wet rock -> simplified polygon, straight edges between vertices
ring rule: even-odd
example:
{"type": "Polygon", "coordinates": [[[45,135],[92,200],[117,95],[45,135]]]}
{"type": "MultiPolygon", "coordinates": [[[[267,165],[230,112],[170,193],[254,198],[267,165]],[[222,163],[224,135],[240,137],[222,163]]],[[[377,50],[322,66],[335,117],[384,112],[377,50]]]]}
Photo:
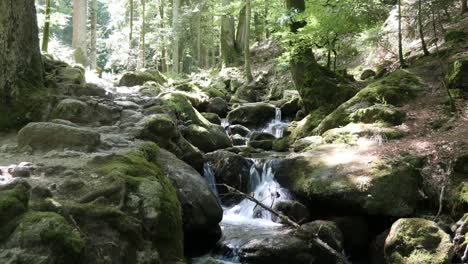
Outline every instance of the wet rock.
{"type": "Polygon", "coordinates": [[[362,80],[366,80],[372,77],[376,76],[376,72],[374,70],[370,69],[365,69],[361,74],[360,79],[362,80]]]}
{"type": "MultiPolygon", "coordinates": [[[[253,162],[234,153],[223,150],[219,150],[205,155],[205,160],[212,164],[215,175],[216,182],[219,184],[226,184],[247,193],[252,190],[249,189],[250,171],[253,162]]],[[[231,196],[226,196],[222,196],[223,203],[232,204],[233,202],[241,200],[242,198],[231,196]]],[[[226,188],[220,186],[218,190],[220,194],[229,194],[226,188]]]]}
{"type": "Polygon", "coordinates": [[[340,263],[339,259],[331,254],[313,241],[313,237],[317,236],[335,250],[341,252],[343,245],[343,240],[341,232],[336,225],[331,222],[321,221],[315,221],[302,225],[297,231],[288,230],[273,232],[270,236],[251,240],[241,247],[240,252],[240,257],[242,262],[257,264],[281,264],[285,263],[306,264],[310,264],[312,259],[316,263],[340,263]]]}
{"type": "Polygon", "coordinates": [[[203,117],[204,117],[209,121],[214,124],[219,125],[221,125],[221,120],[219,116],[217,114],[213,113],[202,113],[203,117]]]}
{"type": "Polygon", "coordinates": [[[233,135],[237,134],[241,136],[245,137],[249,136],[251,132],[247,127],[240,125],[230,125],[228,129],[229,133],[233,135]]]}
{"type": "Polygon", "coordinates": [[[87,83],[87,84],[81,87],[82,86],[75,87],[74,90],[73,94],[76,96],[89,96],[102,97],[106,97],[107,93],[105,89],[96,85],[96,84],[87,83]]]}
{"type": "Polygon", "coordinates": [[[264,132],[253,132],[249,140],[248,145],[254,148],[256,148],[266,150],[271,150],[273,147],[273,143],[276,139],[276,137],[268,133],[264,132]]]}
{"type": "Polygon", "coordinates": [[[422,158],[409,156],[391,160],[374,157],[360,154],[344,145],[324,145],[299,155],[293,154],[278,163],[275,173],[277,181],[298,197],[304,198],[307,202],[324,211],[331,210],[335,211],[357,213],[365,213],[371,215],[402,216],[412,215],[417,209],[421,197],[419,191],[422,179],[418,169],[422,166],[422,158]]]}
{"type": "Polygon", "coordinates": [[[51,123],[30,123],[18,132],[18,145],[20,149],[28,146],[35,150],[47,151],[57,149],[67,149],[91,151],[95,150],[100,145],[101,141],[100,134],[90,130],[86,129],[51,123]]]}
{"type": "Polygon", "coordinates": [[[14,167],[9,169],[9,173],[14,177],[29,177],[33,175],[35,169],[36,169],[34,165],[31,163],[27,162],[23,162],[14,167]]]}
{"type": "Polygon", "coordinates": [[[208,250],[216,243],[220,236],[218,224],[222,219],[223,211],[216,197],[212,192],[203,177],[189,165],[180,160],[174,155],[165,150],[160,149],[158,158],[157,159],[166,175],[171,181],[177,190],[177,194],[183,210],[183,220],[185,243],[189,250],[208,250]]]}
{"type": "Polygon", "coordinates": [[[196,125],[190,125],[182,131],[183,136],[196,147],[205,152],[209,152],[233,146],[229,138],[226,134],[224,129],[220,126],[216,127],[213,127],[209,130],[204,127],[196,125]]]}
{"type": "Polygon", "coordinates": [[[446,233],[435,223],[428,220],[417,218],[401,219],[394,223],[385,242],[385,259],[387,263],[404,264],[415,264],[419,263],[436,264],[442,264],[451,263],[453,255],[453,245],[450,240],[450,236],[446,233]]]}
{"type": "Polygon", "coordinates": [[[270,140],[273,140],[277,138],[273,135],[269,133],[265,132],[258,132],[256,131],[252,133],[249,140],[252,141],[270,140]]]}
{"type": "Polygon", "coordinates": [[[276,109],[273,105],[265,103],[252,103],[250,104],[244,104],[233,110],[228,114],[227,118],[230,124],[238,124],[243,125],[249,127],[262,127],[264,126],[275,117],[276,109]]]}
{"type": "Polygon", "coordinates": [[[94,101],[85,102],[75,99],[68,98],[59,102],[52,114],[53,118],[67,120],[79,124],[91,124],[96,123],[105,125],[109,125],[113,123],[120,118],[120,114],[121,110],[119,107],[115,107],[94,101]]]}
{"type": "Polygon", "coordinates": [[[234,146],[242,146],[246,144],[247,143],[247,139],[237,134],[233,135],[232,134],[231,139],[232,141],[234,146]]]}
{"type": "Polygon", "coordinates": [[[308,208],[300,202],[292,200],[293,201],[280,201],[276,203],[275,204],[273,209],[274,209],[280,212],[291,219],[292,220],[298,223],[304,223],[309,221],[311,217],[311,215],[308,208]]]}
{"type": "Polygon", "coordinates": [[[282,117],[285,118],[293,119],[299,111],[301,108],[301,103],[300,99],[296,97],[288,101],[282,105],[280,109],[281,109],[282,117]]]}
{"type": "Polygon", "coordinates": [[[206,112],[214,113],[220,116],[221,117],[226,117],[229,107],[227,103],[224,99],[219,97],[215,97],[215,98],[210,99],[206,108],[206,112]]]}
{"type": "Polygon", "coordinates": [[[312,137],[307,137],[299,139],[294,142],[292,146],[295,152],[300,152],[304,150],[309,148],[311,149],[324,143],[323,138],[319,136],[310,136],[312,137]]]}
{"type": "Polygon", "coordinates": [[[121,78],[119,82],[119,86],[133,87],[134,86],[142,85],[147,82],[153,81],[160,84],[167,82],[167,78],[164,75],[157,71],[138,71],[134,72],[128,72],[124,74],[121,78]]]}

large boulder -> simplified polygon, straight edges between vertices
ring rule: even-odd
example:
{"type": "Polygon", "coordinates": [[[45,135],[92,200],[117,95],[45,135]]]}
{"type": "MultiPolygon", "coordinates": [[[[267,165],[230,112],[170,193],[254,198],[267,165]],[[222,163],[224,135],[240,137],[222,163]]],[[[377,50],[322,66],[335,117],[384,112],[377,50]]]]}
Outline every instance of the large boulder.
{"type": "Polygon", "coordinates": [[[393,224],[389,234],[385,241],[385,259],[387,263],[398,264],[418,264],[422,263],[433,264],[447,264],[452,263],[453,251],[453,245],[450,236],[446,233],[435,223],[428,220],[417,218],[407,218],[399,220],[393,224]]]}
{"type": "MultiPolygon", "coordinates": [[[[215,179],[218,184],[226,184],[246,193],[253,191],[250,185],[250,170],[253,164],[253,162],[241,156],[231,152],[223,150],[219,150],[205,155],[205,160],[211,164],[214,172],[215,179]]],[[[240,197],[223,196],[222,199],[224,203],[229,203],[233,201],[238,201],[240,197]]],[[[228,194],[228,190],[221,186],[218,189],[220,194],[228,194]]]]}
{"type": "Polygon", "coordinates": [[[215,98],[210,99],[206,108],[206,111],[210,113],[214,113],[219,115],[220,117],[224,117],[227,115],[229,108],[228,104],[227,103],[224,99],[219,97],[215,97],[215,98]]]}
{"type": "Polygon", "coordinates": [[[161,99],[166,108],[178,121],[180,123],[184,124],[187,128],[182,131],[185,138],[192,144],[201,150],[207,152],[213,151],[219,149],[223,149],[228,147],[232,147],[232,142],[222,126],[211,123],[193,107],[191,102],[185,95],[178,93],[171,93],[164,95],[161,99]]]}
{"type": "Polygon", "coordinates": [[[338,227],[333,222],[319,221],[315,221],[303,225],[296,230],[287,230],[276,232],[272,232],[267,236],[256,239],[252,239],[240,248],[240,257],[242,262],[256,264],[275,264],[292,263],[299,264],[322,263],[341,263],[341,260],[336,256],[332,254],[317,243],[313,238],[318,237],[329,246],[338,252],[341,252],[343,248],[343,237],[338,227]]]}
{"type": "Polygon", "coordinates": [[[144,140],[148,140],[156,143],[163,148],[164,148],[175,154],[179,158],[194,167],[197,171],[201,171],[203,167],[203,156],[199,149],[194,146],[183,137],[173,120],[167,114],[156,114],[146,118],[135,125],[138,127],[136,134],[136,137],[144,140]]]}
{"type": "Polygon", "coordinates": [[[96,132],[87,129],[52,123],[38,122],[40,123],[30,123],[18,132],[18,144],[19,148],[30,147],[35,150],[49,151],[55,149],[68,149],[90,151],[94,150],[101,144],[100,134],[96,132]]]}
{"type": "Polygon", "coordinates": [[[324,119],[320,123],[314,130],[314,134],[321,134],[327,130],[345,125],[352,122],[356,122],[377,123],[375,122],[388,123],[395,125],[399,124],[403,121],[404,115],[392,106],[399,106],[411,99],[415,97],[418,91],[422,90],[422,85],[416,76],[404,70],[399,70],[394,72],[390,75],[383,79],[372,83],[360,91],[353,97],[341,105],[324,119]]]}
{"type": "Polygon", "coordinates": [[[189,165],[179,159],[171,153],[163,149],[159,149],[159,154],[157,159],[164,172],[176,188],[178,197],[182,207],[183,214],[184,240],[187,250],[192,250],[201,249],[206,250],[211,248],[217,241],[220,237],[221,233],[218,224],[222,219],[223,211],[216,197],[210,189],[207,183],[201,175],[189,165]]]}
{"type": "Polygon", "coordinates": [[[119,86],[125,86],[130,87],[142,85],[146,83],[147,82],[155,82],[159,84],[163,84],[163,83],[167,82],[167,78],[161,73],[157,71],[136,71],[134,72],[128,72],[124,74],[121,78],[119,82],[119,86]]]}
{"type": "Polygon", "coordinates": [[[415,157],[403,157],[395,159],[382,159],[360,152],[356,149],[350,148],[345,145],[323,145],[302,154],[292,154],[277,164],[275,170],[276,180],[294,194],[302,198],[316,208],[323,208],[323,210],[338,210],[342,212],[363,213],[371,215],[404,216],[412,214],[417,210],[420,197],[419,191],[422,179],[418,170],[421,166],[422,159],[415,157]]]}
{"type": "Polygon", "coordinates": [[[374,70],[370,69],[365,69],[361,74],[360,79],[362,80],[366,80],[368,79],[376,76],[376,72],[374,70]]]}
{"type": "Polygon", "coordinates": [[[110,125],[119,119],[121,115],[121,107],[97,102],[92,100],[88,102],[84,102],[76,99],[68,98],[59,102],[52,113],[52,117],[56,119],[61,119],[70,121],[79,124],[87,124],[96,123],[102,125],[110,125]]]}
{"type": "Polygon", "coordinates": [[[276,109],[273,105],[265,103],[250,103],[248,104],[244,104],[233,110],[228,114],[227,118],[230,124],[238,124],[250,127],[262,127],[266,125],[270,121],[275,118],[276,109]]]}
{"type": "Polygon", "coordinates": [[[468,94],[468,60],[466,59],[464,60],[459,60],[454,62],[453,65],[450,70],[447,74],[446,78],[450,89],[459,89],[464,92],[468,94]]]}

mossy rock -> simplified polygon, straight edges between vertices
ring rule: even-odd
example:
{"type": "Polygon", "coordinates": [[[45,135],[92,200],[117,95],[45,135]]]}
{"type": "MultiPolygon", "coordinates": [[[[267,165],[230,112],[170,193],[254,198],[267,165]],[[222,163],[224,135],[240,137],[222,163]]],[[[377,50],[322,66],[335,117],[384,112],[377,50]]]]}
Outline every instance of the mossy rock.
{"type": "Polygon", "coordinates": [[[173,121],[168,115],[164,114],[155,114],[148,119],[144,121],[143,129],[139,132],[138,138],[154,141],[158,141],[159,138],[169,139],[178,137],[179,131],[176,125],[173,121]]]}
{"type": "Polygon", "coordinates": [[[222,127],[220,126],[214,127],[210,127],[206,128],[198,125],[192,124],[182,131],[183,136],[190,142],[199,149],[205,152],[211,152],[219,149],[223,149],[228,147],[232,147],[232,143],[222,127]]]}
{"type": "Polygon", "coordinates": [[[384,125],[376,124],[351,123],[343,127],[331,129],[325,132],[322,136],[324,142],[329,143],[342,143],[352,145],[356,144],[358,139],[364,137],[375,141],[376,144],[381,144],[388,140],[399,139],[403,137],[404,133],[394,128],[389,128],[384,125]]]}
{"type": "Polygon", "coordinates": [[[455,218],[459,218],[468,211],[468,184],[466,181],[466,176],[468,172],[468,153],[461,155],[455,159],[453,168],[453,172],[451,176],[451,181],[448,187],[447,196],[446,198],[448,207],[450,210],[450,214],[455,218]]]}
{"type": "Polygon", "coordinates": [[[466,34],[464,31],[460,30],[451,30],[446,33],[444,38],[446,42],[461,42],[466,38],[466,34]]]}
{"type": "Polygon", "coordinates": [[[124,74],[121,78],[119,82],[119,86],[124,86],[131,87],[135,86],[142,85],[147,82],[152,81],[156,82],[160,84],[167,82],[167,78],[164,75],[157,71],[138,71],[134,72],[128,72],[124,74]]]}
{"type": "Polygon", "coordinates": [[[183,235],[181,206],[175,189],[168,178],[164,176],[161,168],[157,161],[159,150],[156,144],[152,143],[144,143],[139,148],[124,155],[116,155],[94,159],[89,165],[100,174],[120,178],[124,180],[130,192],[139,197],[141,201],[137,206],[136,210],[132,211],[136,213],[135,217],[143,220],[144,227],[151,239],[155,244],[163,260],[168,261],[178,260],[183,258],[183,235]]]}
{"type": "Polygon", "coordinates": [[[468,93],[468,60],[458,60],[454,62],[449,71],[446,75],[446,80],[448,83],[449,88],[453,90],[455,89],[459,90],[463,93],[468,93]]]}
{"type": "Polygon", "coordinates": [[[400,122],[403,114],[395,111],[394,106],[400,106],[417,95],[417,93],[423,89],[420,81],[414,75],[407,71],[403,70],[397,70],[388,76],[372,83],[358,93],[352,98],[338,107],[337,109],[330,114],[314,129],[313,133],[317,134],[321,134],[330,129],[343,126],[353,121],[353,118],[366,117],[365,112],[371,113],[369,121],[376,122],[400,122]],[[382,109],[383,104],[389,106],[382,109]],[[375,107],[375,105],[382,105],[379,107],[375,107]]]}
{"type": "Polygon", "coordinates": [[[174,88],[176,90],[186,92],[194,92],[198,90],[198,87],[194,84],[190,82],[185,82],[187,83],[183,83],[175,85],[174,88]]]}
{"type": "MultiPolygon", "coordinates": [[[[0,192],[0,222],[5,223],[11,220],[15,219],[15,217],[23,213],[27,210],[29,195],[29,186],[24,182],[15,184],[12,188],[8,190],[4,190],[0,192]]],[[[4,239],[3,234],[0,236],[0,240],[4,239]]]]}
{"type": "Polygon", "coordinates": [[[380,104],[376,104],[369,107],[359,109],[350,115],[351,121],[357,123],[361,122],[364,123],[374,123],[379,122],[388,123],[392,125],[398,125],[402,123],[406,115],[405,113],[400,111],[391,105],[380,104]]]}
{"type": "Polygon", "coordinates": [[[384,250],[386,263],[403,264],[418,264],[422,263],[433,264],[447,264],[452,263],[453,251],[453,245],[450,236],[446,233],[435,223],[428,220],[417,218],[401,219],[394,223],[386,240],[384,250]]]}
{"type": "Polygon", "coordinates": [[[73,227],[60,215],[50,212],[35,212],[31,211],[24,214],[16,220],[16,229],[4,243],[3,250],[12,252],[12,254],[7,254],[1,257],[5,263],[10,263],[7,261],[20,260],[20,263],[80,263],[80,259],[83,253],[86,243],[84,239],[77,230],[73,227]],[[16,248],[24,250],[19,256],[14,253],[16,248]]]}
{"type": "Polygon", "coordinates": [[[229,123],[234,124],[238,124],[250,127],[262,127],[264,126],[275,117],[276,109],[273,105],[265,103],[248,103],[250,104],[245,104],[238,107],[230,112],[227,117],[229,123]]]}
{"type": "Polygon", "coordinates": [[[290,142],[290,141],[288,137],[282,137],[284,138],[275,139],[273,142],[272,149],[275,151],[281,152],[285,152],[289,150],[290,142]]]}

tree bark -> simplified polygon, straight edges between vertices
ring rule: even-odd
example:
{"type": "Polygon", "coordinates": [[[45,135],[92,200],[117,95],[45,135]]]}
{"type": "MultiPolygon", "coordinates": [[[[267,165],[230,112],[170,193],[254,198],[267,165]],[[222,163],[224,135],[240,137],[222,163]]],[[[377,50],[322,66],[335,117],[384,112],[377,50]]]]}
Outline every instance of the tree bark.
{"type": "Polygon", "coordinates": [[[461,6],[461,13],[463,14],[468,12],[468,0],[460,0],[462,1],[461,6]]]}
{"type": "MultiPolygon", "coordinates": [[[[166,50],[165,39],[164,35],[162,35],[161,40],[161,71],[165,73],[166,72],[168,71],[167,66],[167,60],[166,56],[167,56],[166,50]]],[[[164,25],[165,13],[165,0],[160,0],[160,4],[159,9],[161,21],[160,26],[161,29],[163,29],[165,24],[164,25]]]]}
{"type": "Polygon", "coordinates": [[[97,65],[97,45],[96,47],[97,39],[97,0],[91,0],[90,7],[90,22],[91,20],[90,27],[91,34],[90,37],[90,51],[89,60],[90,68],[92,69],[96,69],[97,65]]]}
{"type": "Polygon", "coordinates": [[[34,0],[2,0],[0,3],[0,106],[0,130],[4,130],[16,127],[34,118],[40,111],[40,109],[29,109],[40,97],[34,93],[43,91],[44,83],[43,79],[44,73],[41,55],[40,53],[37,20],[34,0]]]}
{"type": "Polygon", "coordinates": [[[129,20],[129,48],[132,49],[133,47],[132,43],[133,37],[133,29],[134,11],[134,2],[133,0],[129,0],[130,17],[129,20]]]}
{"type": "MultiPolygon", "coordinates": [[[[302,13],[304,12],[306,7],[305,2],[304,0],[286,0],[286,6],[288,10],[294,10],[298,13],[302,13]]],[[[306,25],[306,22],[301,20],[298,20],[291,23],[290,22],[290,26],[291,32],[296,33],[298,32],[298,30],[306,25]]]]}
{"type": "Polygon", "coordinates": [[[74,51],[74,58],[76,62],[84,66],[88,66],[87,49],[87,29],[86,25],[87,21],[87,1],[83,0],[73,0],[73,34],[72,47],[74,51]]]}
{"type": "Polygon", "coordinates": [[[173,0],[173,12],[172,25],[174,33],[173,48],[173,55],[172,53],[173,61],[172,70],[174,74],[178,74],[179,73],[180,63],[179,52],[180,54],[179,44],[180,46],[179,40],[180,38],[179,33],[180,35],[179,20],[179,11],[181,3],[181,0],[173,0]]]}
{"type": "Polygon", "coordinates": [[[238,17],[238,23],[236,37],[236,46],[238,51],[242,52],[245,50],[246,32],[246,6],[244,6],[240,11],[238,17]]]}
{"type": "Polygon", "coordinates": [[[400,67],[405,68],[406,66],[403,53],[402,34],[402,19],[401,4],[401,0],[398,0],[398,50],[400,65],[400,67]]]}
{"type": "MultiPolygon", "coordinates": [[[[235,25],[233,17],[227,14],[224,14],[221,19],[221,30],[220,39],[221,47],[222,61],[225,66],[232,66],[237,61],[239,54],[236,46],[235,31],[235,25]]],[[[230,0],[222,0],[223,7],[230,5],[230,0]]]]}
{"type": "Polygon", "coordinates": [[[43,30],[42,49],[43,52],[47,52],[48,50],[49,39],[50,31],[50,22],[51,4],[51,0],[46,0],[45,17],[45,21],[43,30]]]}
{"type": "Polygon", "coordinates": [[[425,56],[426,56],[430,55],[429,51],[428,51],[424,36],[424,29],[422,19],[422,0],[418,0],[418,26],[421,43],[423,52],[425,56]]]}
{"type": "Polygon", "coordinates": [[[253,78],[251,68],[250,47],[250,32],[251,12],[251,0],[246,0],[246,5],[245,26],[245,44],[244,48],[245,62],[245,72],[246,78],[249,83],[253,81],[253,78]]]}
{"type": "Polygon", "coordinates": [[[141,0],[141,27],[140,31],[139,52],[137,69],[141,69],[145,67],[146,53],[145,45],[146,25],[146,0],[141,0]]]}

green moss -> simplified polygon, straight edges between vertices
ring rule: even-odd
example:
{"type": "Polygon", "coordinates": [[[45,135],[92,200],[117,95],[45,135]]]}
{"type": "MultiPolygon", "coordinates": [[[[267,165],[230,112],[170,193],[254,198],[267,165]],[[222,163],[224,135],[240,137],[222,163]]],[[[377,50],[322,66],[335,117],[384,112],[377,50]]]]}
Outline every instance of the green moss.
{"type": "Polygon", "coordinates": [[[445,41],[448,42],[461,42],[466,38],[466,34],[464,31],[460,30],[449,30],[445,35],[445,41]]]}
{"type": "Polygon", "coordinates": [[[54,252],[53,255],[56,258],[54,263],[78,263],[81,254],[85,246],[85,242],[76,229],[72,228],[63,217],[55,213],[49,212],[32,212],[32,211],[23,215],[18,221],[18,225],[11,239],[21,239],[26,247],[48,247],[54,252]],[[37,241],[38,237],[40,241],[37,241]]]}
{"type": "Polygon", "coordinates": [[[158,213],[157,223],[151,223],[157,227],[157,232],[152,239],[161,255],[162,259],[167,261],[181,258],[183,254],[183,238],[181,208],[178,200],[176,191],[167,177],[163,175],[161,167],[155,162],[158,155],[158,148],[156,144],[152,143],[145,143],[140,146],[138,150],[130,152],[125,155],[116,155],[104,160],[96,160],[91,164],[99,174],[110,175],[124,179],[130,190],[138,195],[147,195],[142,198],[148,203],[145,205],[158,213]],[[152,193],[148,193],[145,186],[154,186],[152,193]]]}
{"type": "MultiPolygon", "coordinates": [[[[323,120],[318,127],[314,129],[314,133],[321,134],[330,129],[345,125],[353,121],[352,118],[356,116],[357,111],[371,107],[378,104],[385,105],[391,104],[392,105],[399,106],[410,99],[414,98],[418,91],[422,90],[422,85],[418,79],[412,74],[404,70],[397,70],[388,76],[378,81],[375,81],[359,92],[352,98],[341,105],[323,120]]],[[[400,113],[395,117],[401,117],[400,113]]],[[[381,120],[385,122],[387,120],[381,120]]]]}
{"type": "Polygon", "coordinates": [[[457,60],[451,66],[445,77],[448,84],[449,88],[454,89],[462,89],[465,84],[463,84],[463,79],[468,71],[468,60],[457,60]]]}
{"type": "Polygon", "coordinates": [[[273,144],[272,149],[275,151],[277,151],[281,152],[286,151],[289,149],[290,143],[289,137],[282,137],[284,138],[280,138],[273,141],[273,144]]]}
{"type": "Polygon", "coordinates": [[[3,223],[0,226],[0,241],[6,239],[13,231],[16,225],[16,218],[27,210],[29,196],[28,195],[28,187],[23,184],[18,184],[14,189],[8,190],[0,192],[0,223],[3,223]]]}

